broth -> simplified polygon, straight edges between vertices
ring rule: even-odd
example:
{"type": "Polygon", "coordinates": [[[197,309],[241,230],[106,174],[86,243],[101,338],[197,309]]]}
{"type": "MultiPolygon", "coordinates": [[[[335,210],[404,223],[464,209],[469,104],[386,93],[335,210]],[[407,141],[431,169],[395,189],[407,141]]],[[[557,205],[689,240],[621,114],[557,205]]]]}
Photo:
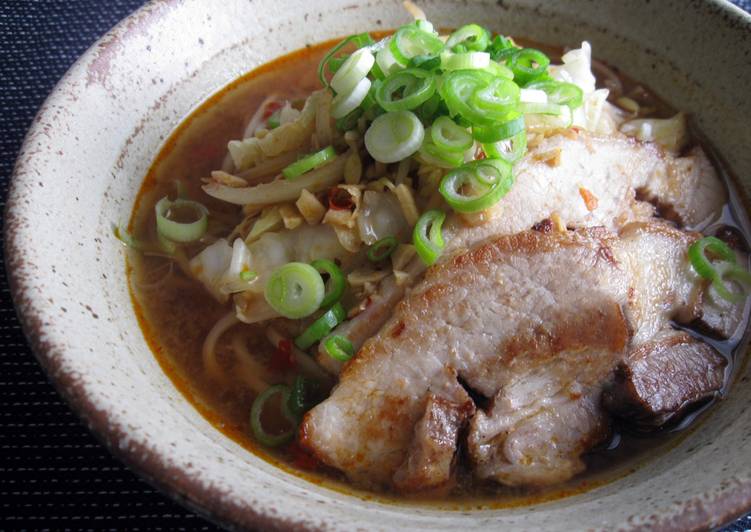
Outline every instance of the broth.
{"type": "MultiPolygon", "coordinates": [[[[128,257],[131,268],[130,284],[134,303],[144,335],[163,369],[179,389],[216,428],[251,452],[285,470],[318,484],[365,498],[375,498],[396,503],[404,502],[405,498],[359,490],[346,482],[340,473],[316,463],[294,443],[278,449],[265,448],[254,441],[249,426],[249,413],[254,395],[244,384],[229,377],[221,384],[208,377],[203,369],[201,351],[204,339],[211,328],[228,311],[229,305],[218,303],[200,283],[190,278],[168,260],[160,256],[132,253],[128,257]]],[[[271,62],[233,82],[196,109],[177,129],[166,142],[145,178],[134,208],[130,227],[136,237],[154,239],[154,205],[160,197],[174,194],[174,181],[177,177],[187,188],[189,197],[200,200],[212,210],[212,223],[223,224],[228,233],[243,216],[240,208],[208,197],[200,190],[201,180],[222,165],[228,141],[240,137],[248,120],[268,94],[275,92],[288,99],[302,98],[321,86],[315,72],[320,58],[333,45],[333,41],[301,50],[271,62]]],[[[460,468],[457,485],[449,492],[420,494],[420,504],[438,504],[442,507],[461,509],[516,506],[536,503],[582,492],[629,473],[645,461],[669,449],[696,427],[699,419],[707,414],[707,404],[678,426],[645,437],[616,425],[611,441],[586,455],[587,471],[564,484],[544,489],[524,489],[471,481],[468,471],[460,468]]],[[[243,329],[251,339],[247,349],[256,354],[270,358],[274,352],[258,326],[241,324],[232,329],[243,329]]],[[[714,344],[729,360],[726,387],[732,373],[734,353],[738,350],[740,338],[714,344]]],[[[232,334],[225,334],[218,346],[219,362],[231,369],[232,359],[224,353],[232,339],[232,334]]],[[[738,220],[738,213],[728,206],[723,224],[738,228],[747,242],[747,236],[738,220]]],[[[657,115],[667,115],[670,109],[655,98],[657,115]]],[[[625,79],[626,89],[635,85],[625,79]]]]}

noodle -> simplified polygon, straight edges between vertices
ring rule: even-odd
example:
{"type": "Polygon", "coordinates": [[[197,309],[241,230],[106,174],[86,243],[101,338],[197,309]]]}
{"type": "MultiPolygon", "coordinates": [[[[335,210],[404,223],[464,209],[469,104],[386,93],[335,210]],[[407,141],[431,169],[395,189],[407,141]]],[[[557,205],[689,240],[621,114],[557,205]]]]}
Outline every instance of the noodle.
{"type": "MultiPolygon", "coordinates": [[[[292,345],[291,351],[294,356],[296,361],[302,372],[310,376],[321,380],[325,382],[330,382],[332,377],[326,372],[308,355],[292,345]]],[[[278,346],[280,342],[287,339],[273,327],[266,328],[266,336],[268,340],[274,347],[278,346]]]]}
{"type": "Polygon", "coordinates": [[[239,322],[233,311],[230,311],[217,321],[207,335],[202,348],[202,360],[204,368],[212,377],[217,378],[221,377],[222,372],[220,367],[216,358],[216,344],[220,337],[228,330],[239,322]]]}
{"type": "Polygon", "coordinates": [[[237,365],[238,367],[234,369],[234,375],[247,384],[255,394],[260,394],[270,385],[269,383],[273,380],[271,375],[264,365],[260,364],[247,348],[247,337],[241,332],[237,332],[232,339],[232,348],[235,354],[237,365]]]}

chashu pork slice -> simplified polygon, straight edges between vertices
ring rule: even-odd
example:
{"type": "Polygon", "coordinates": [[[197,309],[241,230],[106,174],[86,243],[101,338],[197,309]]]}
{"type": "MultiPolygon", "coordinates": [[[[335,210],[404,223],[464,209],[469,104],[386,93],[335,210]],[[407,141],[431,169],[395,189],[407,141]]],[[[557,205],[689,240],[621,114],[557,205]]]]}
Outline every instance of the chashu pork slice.
{"type": "Polygon", "coordinates": [[[657,335],[651,340],[637,347],[616,367],[615,378],[606,388],[603,395],[603,404],[611,412],[628,420],[643,430],[655,429],[676,418],[692,405],[712,397],[722,388],[727,360],[711,346],[685,332],[671,330],[657,335]]]}
{"type": "MultiPolygon", "coordinates": [[[[631,221],[650,219],[654,213],[653,203],[664,213],[672,213],[674,219],[689,227],[702,227],[719,216],[726,199],[726,191],[716,172],[700,148],[694,149],[688,156],[677,158],[655,144],[643,143],[622,135],[600,136],[581,131],[570,130],[565,134],[558,134],[545,139],[528,153],[514,169],[515,183],[511,190],[494,208],[487,212],[483,222],[470,225],[460,215],[450,215],[444,227],[445,257],[490,238],[517,233],[531,228],[540,221],[556,214],[564,224],[574,228],[602,226],[615,232],[631,221]],[[640,201],[637,196],[653,202],[640,201]]],[[[357,349],[386,322],[409,283],[397,284],[393,276],[385,279],[363,313],[339,326],[334,334],[348,337],[357,349]]],[[[319,362],[333,373],[339,373],[342,364],[330,358],[320,347],[319,362]]],[[[424,267],[417,259],[410,265],[408,273],[412,279],[418,278],[424,267]]]]}
{"type": "Polygon", "coordinates": [[[397,307],[393,316],[374,338],[366,342],[356,358],[347,365],[330,397],[307,414],[300,431],[300,441],[324,462],[345,472],[354,482],[374,486],[391,486],[396,478],[400,486],[416,486],[405,475],[416,460],[411,451],[421,447],[414,439],[431,437],[418,421],[431,416],[426,410],[432,396],[456,405],[464,405],[467,395],[461,382],[493,401],[487,411],[478,410],[470,422],[468,448],[476,475],[513,485],[542,485],[562,481],[582,470],[580,455],[607,434],[607,420],[599,404],[599,395],[613,368],[634,343],[666,328],[672,316],[687,314],[698,280],[685,265],[685,251],[693,236],[660,224],[634,224],[625,228],[621,239],[601,229],[546,234],[532,231],[501,237],[430,269],[421,283],[397,307]]]}
{"type": "MultiPolygon", "coordinates": [[[[542,484],[567,478],[581,469],[578,455],[604,435],[605,418],[595,399],[608,375],[630,345],[632,332],[642,325],[629,322],[628,314],[639,315],[632,302],[640,300],[627,265],[614,258],[618,239],[602,230],[545,234],[529,231],[497,239],[429,270],[424,280],[397,307],[394,315],[376,337],[366,342],[356,358],[346,366],[332,395],[306,415],[301,430],[301,441],[323,461],[343,471],[352,479],[362,484],[391,485],[396,472],[408,466],[417,421],[425,416],[425,404],[430,394],[460,405],[467,396],[459,380],[494,402],[488,412],[477,411],[471,422],[469,449],[479,475],[511,484],[542,484]],[[557,434],[559,456],[550,456],[551,448],[544,443],[557,434]],[[563,421],[579,411],[582,422],[573,426],[563,421]],[[550,433],[544,438],[528,438],[545,431],[534,423],[545,425],[550,433]],[[549,466],[528,474],[542,460],[549,466]],[[564,407],[573,411],[560,417],[564,407]]],[[[399,484],[409,484],[399,474],[399,484]]]]}

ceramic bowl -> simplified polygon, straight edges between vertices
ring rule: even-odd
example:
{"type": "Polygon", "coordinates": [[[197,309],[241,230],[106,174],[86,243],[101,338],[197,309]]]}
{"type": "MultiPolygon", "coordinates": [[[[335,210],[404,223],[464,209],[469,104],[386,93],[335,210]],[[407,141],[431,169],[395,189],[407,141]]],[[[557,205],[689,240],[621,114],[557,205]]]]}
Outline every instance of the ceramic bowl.
{"type": "MultiPolygon", "coordinates": [[[[128,293],[123,250],[111,233],[111,224],[127,219],[141,181],[164,139],[194,107],[232,79],[277,56],[312,43],[348,33],[395,27],[409,20],[397,0],[166,0],[150,3],[114,28],[75,64],[49,97],[35,120],[19,157],[6,212],[6,251],[13,296],[32,348],[58,389],[112,452],[166,492],[222,523],[238,528],[479,530],[489,528],[551,530],[592,529],[697,529],[721,525],[751,508],[751,390],[748,365],[739,371],[731,393],[700,428],[672,451],[622,479],[574,497],[517,509],[458,512],[388,505],[331,491],[286,473],[251,454],[216,430],[190,406],[160,369],[140,332],[128,293]]],[[[497,30],[552,44],[575,45],[587,38],[599,57],[619,66],[634,78],[647,81],[660,96],[689,113],[739,178],[743,189],[751,188],[751,154],[748,124],[751,119],[751,18],[732,5],[715,1],[579,0],[552,3],[541,0],[429,0],[421,2],[435,24],[446,28],[477,20],[497,30]]]]}

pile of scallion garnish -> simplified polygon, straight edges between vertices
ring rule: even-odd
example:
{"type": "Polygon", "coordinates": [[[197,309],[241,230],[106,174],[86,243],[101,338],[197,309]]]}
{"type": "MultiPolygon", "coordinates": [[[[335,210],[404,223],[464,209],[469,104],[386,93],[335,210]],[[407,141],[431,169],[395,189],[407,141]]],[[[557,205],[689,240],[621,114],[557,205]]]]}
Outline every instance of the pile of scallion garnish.
{"type": "MultiPolygon", "coordinates": [[[[331,111],[340,132],[354,129],[363,118],[369,122],[364,139],[366,149],[373,159],[382,163],[395,163],[414,156],[421,162],[449,170],[441,181],[439,190],[448,205],[459,213],[474,213],[490,208],[509,191],[513,183],[512,167],[526,152],[525,114],[551,115],[565,127],[571,124],[573,110],[582,105],[583,91],[575,84],[554,80],[548,73],[549,58],[539,50],[517,46],[512,39],[491,32],[476,24],[465,25],[442,39],[427,20],[418,20],[399,28],[393,35],[377,42],[367,33],[350,36],[331,49],[321,62],[318,71],[322,83],[334,92],[331,111]]],[[[441,251],[440,226],[445,216],[441,211],[431,210],[424,213],[415,228],[414,243],[425,264],[434,263],[441,251]]],[[[320,165],[331,155],[323,150],[295,163],[307,170],[320,165]]]]}

